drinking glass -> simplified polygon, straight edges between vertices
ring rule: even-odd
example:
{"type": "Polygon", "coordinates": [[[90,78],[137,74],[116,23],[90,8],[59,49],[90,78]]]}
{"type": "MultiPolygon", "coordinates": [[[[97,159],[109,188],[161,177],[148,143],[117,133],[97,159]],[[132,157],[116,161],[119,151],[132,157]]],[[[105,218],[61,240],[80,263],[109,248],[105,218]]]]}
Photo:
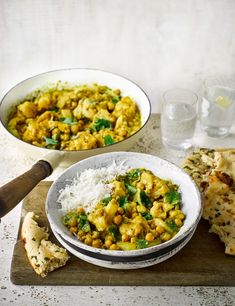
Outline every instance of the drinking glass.
{"type": "Polygon", "coordinates": [[[189,90],[183,89],[172,89],[165,92],[163,96],[161,118],[161,128],[162,140],[163,144],[174,149],[189,149],[192,145],[192,139],[194,134],[197,117],[197,102],[198,98],[196,94],[189,90]]]}
{"type": "Polygon", "coordinates": [[[231,127],[234,120],[235,114],[235,78],[219,77],[221,78],[211,77],[205,80],[203,96],[199,108],[199,117],[201,129],[206,132],[207,135],[211,137],[224,137],[228,135],[231,127]]]}

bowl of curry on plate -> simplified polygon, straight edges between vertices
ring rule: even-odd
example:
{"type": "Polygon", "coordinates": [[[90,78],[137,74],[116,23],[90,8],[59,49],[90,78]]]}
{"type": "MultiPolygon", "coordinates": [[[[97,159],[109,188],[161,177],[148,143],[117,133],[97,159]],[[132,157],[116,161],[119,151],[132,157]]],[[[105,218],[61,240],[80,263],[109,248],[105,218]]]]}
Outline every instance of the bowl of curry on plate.
{"type": "Polygon", "coordinates": [[[181,169],[167,161],[152,155],[130,152],[112,152],[88,158],[77,163],[66,170],[52,185],[48,193],[46,204],[46,213],[53,231],[65,245],[74,248],[76,255],[81,253],[84,258],[94,259],[94,263],[99,265],[99,261],[115,262],[130,263],[129,268],[137,266],[133,263],[139,262],[141,266],[151,265],[157,263],[157,258],[171,257],[185,245],[191,238],[201,217],[202,207],[200,193],[190,177],[181,169]]]}

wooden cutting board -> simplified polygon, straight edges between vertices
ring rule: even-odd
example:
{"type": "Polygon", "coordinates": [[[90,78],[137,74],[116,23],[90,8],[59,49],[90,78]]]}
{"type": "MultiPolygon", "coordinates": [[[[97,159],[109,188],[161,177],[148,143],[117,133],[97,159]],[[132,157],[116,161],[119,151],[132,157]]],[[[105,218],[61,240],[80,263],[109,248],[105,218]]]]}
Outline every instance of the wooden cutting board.
{"type": "MultiPolygon", "coordinates": [[[[206,221],[201,220],[197,229],[193,237],[190,241],[181,251],[171,258],[161,263],[151,267],[134,270],[114,270],[100,267],[87,263],[72,255],[66,266],[59,269],[49,274],[45,279],[35,274],[30,265],[28,260],[20,238],[20,231],[23,218],[28,211],[34,211],[39,217],[40,225],[49,227],[44,208],[46,195],[51,182],[42,182],[23,200],[21,219],[17,243],[15,244],[12,261],[11,270],[11,281],[17,285],[94,285],[153,286],[194,286],[198,285],[203,286],[235,286],[235,257],[229,256],[224,254],[224,246],[216,235],[208,233],[209,226],[206,221]]],[[[49,239],[59,244],[51,232],[49,239]]]]}

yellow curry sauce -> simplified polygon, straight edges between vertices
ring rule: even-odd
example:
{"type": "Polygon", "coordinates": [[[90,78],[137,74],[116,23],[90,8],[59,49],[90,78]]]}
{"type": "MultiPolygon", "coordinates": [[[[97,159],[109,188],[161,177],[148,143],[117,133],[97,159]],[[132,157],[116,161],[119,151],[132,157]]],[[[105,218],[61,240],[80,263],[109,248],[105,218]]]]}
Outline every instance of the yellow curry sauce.
{"type": "Polygon", "coordinates": [[[179,230],[183,224],[185,216],[181,209],[181,198],[178,186],[169,181],[160,178],[156,176],[149,170],[136,168],[128,171],[125,175],[116,177],[112,182],[113,189],[110,195],[100,201],[89,214],[81,207],[69,212],[63,216],[62,221],[69,229],[71,233],[75,235],[83,242],[88,245],[99,248],[114,250],[133,250],[148,247],[162,243],[171,239],[179,230]]]}
{"type": "Polygon", "coordinates": [[[91,149],[106,146],[122,140],[137,132],[141,127],[141,115],[137,105],[132,98],[122,95],[120,89],[110,89],[110,87],[93,84],[93,86],[83,85],[79,85],[62,89],[55,88],[45,92],[41,92],[23,101],[16,108],[10,115],[8,123],[8,129],[12,134],[26,142],[36,146],[62,150],[76,150],[91,149]]]}

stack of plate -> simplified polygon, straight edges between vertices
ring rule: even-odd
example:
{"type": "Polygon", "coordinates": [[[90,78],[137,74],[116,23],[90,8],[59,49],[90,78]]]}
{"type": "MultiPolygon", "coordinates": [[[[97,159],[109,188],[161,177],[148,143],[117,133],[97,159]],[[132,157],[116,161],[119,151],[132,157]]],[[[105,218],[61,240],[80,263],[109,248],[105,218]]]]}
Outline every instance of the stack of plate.
{"type": "Polygon", "coordinates": [[[99,266],[116,269],[133,269],[147,267],[161,262],[173,256],[186,245],[193,235],[202,214],[202,206],[200,193],[191,178],[182,170],[175,165],[167,161],[151,155],[131,152],[115,152],[111,153],[103,154],[83,160],[69,168],[53,183],[48,193],[46,204],[46,211],[49,222],[53,232],[58,240],[69,252],[86,261],[99,266]],[[161,244],[147,248],[129,251],[117,251],[101,249],[92,247],[81,242],[78,238],[71,234],[67,228],[63,224],[61,220],[63,213],[60,205],[57,201],[61,190],[71,182],[80,173],[89,168],[95,169],[110,166],[114,161],[118,164],[123,163],[132,168],[145,168],[151,171],[156,175],[164,179],[170,180],[179,186],[182,198],[182,210],[186,216],[184,224],[178,233],[170,240],[161,244]]]}

